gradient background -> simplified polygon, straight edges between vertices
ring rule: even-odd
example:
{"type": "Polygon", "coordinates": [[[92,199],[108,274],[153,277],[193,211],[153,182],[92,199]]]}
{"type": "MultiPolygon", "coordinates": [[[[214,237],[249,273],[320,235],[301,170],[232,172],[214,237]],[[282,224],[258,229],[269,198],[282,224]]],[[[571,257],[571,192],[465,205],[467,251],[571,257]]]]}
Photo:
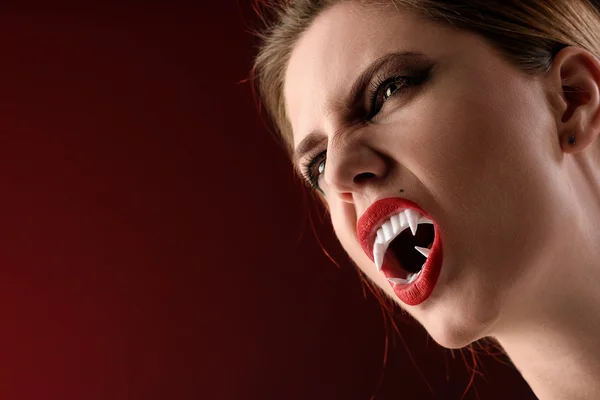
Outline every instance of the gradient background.
{"type": "MultiPolygon", "coordinates": [[[[1,181],[0,278],[0,399],[308,399],[315,400],[460,399],[470,381],[471,353],[440,349],[415,321],[403,317],[399,325],[404,343],[386,327],[378,301],[363,287],[327,224],[318,223],[322,212],[303,203],[303,189],[294,179],[289,163],[255,111],[250,85],[238,83],[248,76],[256,40],[246,31],[253,16],[246,1],[149,2],[110,7],[4,9],[0,14],[0,177],[1,181]],[[341,266],[337,268],[322,251],[310,228],[309,213],[313,215],[320,240],[341,266]],[[382,366],[387,335],[389,342],[386,366],[382,366]],[[416,361],[411,363],[407,347],[416,361]]],[[[516,370],[489,356],[480,356],[479,371],[464,399],[534,399],[516,370]]]]}

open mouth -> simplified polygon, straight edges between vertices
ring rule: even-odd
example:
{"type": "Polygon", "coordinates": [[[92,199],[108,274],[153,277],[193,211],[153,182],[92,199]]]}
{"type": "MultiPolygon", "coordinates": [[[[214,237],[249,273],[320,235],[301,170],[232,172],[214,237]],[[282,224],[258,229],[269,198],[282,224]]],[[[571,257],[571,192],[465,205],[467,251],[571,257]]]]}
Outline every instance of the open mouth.
{"type": "Polygon", "coordinates": [[[433,223],[433,216],[414,201],[398,197],[390,197],[377,200],[368,207],[357,221],[357,235],[361,246],[366,255],[373,261],[377,270],[382,273],[389,282],[395,295],[404,305],[415,306],[421,304],[431,296],[438,282],[443,263],[443,253],[442,236],[438,222],[433,223]]]}
{"type": "Polygon", "coordinates": [[[379,227],[374,238],[373,251],[373,257],[377,267],[380,271],[385,261],[386,275],[391,282],[398,284],[410,284],[418,277],[428,257],[435,238],[435,229],[432,221],[421,215],[417,210],[407,209],[391,216],[379,227]]]}
{"type": "Polygon", "coordinates": [[[399,278],[389,278],[395,283],[401,283],[408,284],[415,280],[419,275],[427,259],[435,238],[435,232],[433,224],[429,223],[420,223],[418,227],[416,234],[413,236],[409,229],[406,229],[394,239],[393,239],[388,248],[387,254],[395,257],[398,263],[397,267],[402,270],[398,270],[394,264],[390,267],[390,274],[399,278]],[[400,279],[395,282],[396,279],[400,279]]]}

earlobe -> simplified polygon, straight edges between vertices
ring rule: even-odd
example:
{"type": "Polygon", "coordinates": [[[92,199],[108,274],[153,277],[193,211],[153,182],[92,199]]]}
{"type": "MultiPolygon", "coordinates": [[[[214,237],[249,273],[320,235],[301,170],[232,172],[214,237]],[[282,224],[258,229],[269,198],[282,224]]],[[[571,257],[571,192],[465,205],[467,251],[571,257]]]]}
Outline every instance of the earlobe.
{"type": "Polygon", "coordinates": [[[565,153],[577,153],[585,149],[597,139],[600,133],[600,60],[589,52],[581,48],[571,46],[563,49],[555,56],[552,66],[548,76],[554,97],[552,104],[556,113],[555,117],[557,126],[558,138],[565,153]]]}

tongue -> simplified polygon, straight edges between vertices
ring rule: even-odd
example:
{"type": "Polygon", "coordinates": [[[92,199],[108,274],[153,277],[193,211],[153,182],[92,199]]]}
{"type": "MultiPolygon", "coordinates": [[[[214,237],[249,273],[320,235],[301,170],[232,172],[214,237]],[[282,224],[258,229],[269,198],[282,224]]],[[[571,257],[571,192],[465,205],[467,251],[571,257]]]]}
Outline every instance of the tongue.
{"type": "Polygon", "coordinates": [[[384,257],[384,263],[386,266],[386,270],[390,276],[397,278],[408,279],[409,272],[400,264],[399,260],[393,250],[389,246],[384,257]]]}

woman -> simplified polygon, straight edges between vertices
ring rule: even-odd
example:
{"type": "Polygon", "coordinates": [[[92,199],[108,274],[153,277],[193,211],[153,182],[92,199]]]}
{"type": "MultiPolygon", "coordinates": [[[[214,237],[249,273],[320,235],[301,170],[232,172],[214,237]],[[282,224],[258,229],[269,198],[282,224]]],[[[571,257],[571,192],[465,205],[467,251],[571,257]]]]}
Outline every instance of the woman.
{"type": "Polygon", "coordinates": [[[297,169],[325,205],[342,246],[365,275],[421,324],[437,343],[447,348],[461,348],[487,336],[498,342],[540,399],[600,399],[600,235],[597,231],[600,216],[600,5],[589,0],[469,1],[415,0],[341,1],[293,0],[267,4],[276,17],[265,32],[254,70],[262,101],[274,122],[297,169]]]}

